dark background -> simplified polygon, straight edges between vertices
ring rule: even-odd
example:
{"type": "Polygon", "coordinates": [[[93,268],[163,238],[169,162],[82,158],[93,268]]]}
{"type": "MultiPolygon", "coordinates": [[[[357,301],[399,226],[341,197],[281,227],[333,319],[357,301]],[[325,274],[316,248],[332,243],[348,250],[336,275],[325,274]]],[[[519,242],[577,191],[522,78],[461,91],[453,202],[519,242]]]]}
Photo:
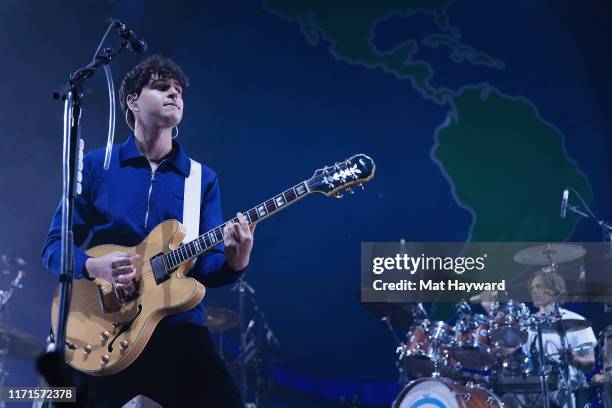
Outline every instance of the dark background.
{"type": "MultiPolygon", "coordinates": [[[[48,334],[50,302],[57,280],[40,265],[40,248],[61,192],[61,137],[63,105],[51,99],[51,91],[66,79],[68,73],[88,62],[112,15],[126,22],[148,41],[150,51],[174,58],[191,78],[191,86],[185,93],[185,113],[178,140],[192,156],[214,168],[220,176],[225,217],[248,208],[311,175],[315,169],[363,151],[377,161],[377,176],[363,191],[339,201],[318,196],[310,197],[259,226],[247,279],[257,289],[257,298],[281,344],[273,374],[283,399],[279,406],[315,406],[353,395],[370,404],[387,404],[397,393],[394,343],[386,328],[359,305],[359,253],[361,241],[468,241],[477,212],[461,199],[449,178],[431,156],[436,129],[444,123],[452,106],[424,99],[411,82],[334,54],[332,37],[311,44],[293,18],[255,1],[194,2],[130,1],[57,1],[7,0],[0,7],[0,73],[2,92],[0,115],[0,224],[0,252],[14,252],[28,262],[24,288],[16,293],[2,321],[42,339],[48,334]]],[[[463,42],[506,63],[502,70],[452,62],[441,49],[423,49],[419,55],[435,70],[431,85],[457,91],[465,85],[487,83],[504,95],[526,101],[537,110],[540,118],[559,132],[566,154],[586,181],[581,191],[600,218],[611,219],[610,159],[611,99],[610,7],[603,1],[572,2],[560,1],[453,2],[447,10],[451,23],[461,29],[463,42]]],[[[551,219],[543,233],[516,235],[516,240],[595,241],[602,239],[596,226],[571,216],[563,221],[557,218],[561,189],[568,182],[528,170],[519,152],[514,166],[526,169],[524,178],[500,177],[497,184],[512,194],[527,184],[535,193],[514,205],[491,207],[502,218],[511,213],[528,217],[532,204],[544,202],[551,219]],[[550,195],[538,195],[541,186],[555,185],[550,195]]],[[[105,82],[100,72],[87,84],[82,133],[88,150],[105,144],[108,107],[105,82]]],[[[421,15],[412,18],[393,17],[377,28],[373,41],[382,51],[408,38],[418,38],[437,29],[429,16],[421,15]]],[[[38,382],[31,364],[7,359],[7,385],[30,385],[38,382]]],[[[596,334],[611,322],[600,303],[571,307],[594,321],[596,334]]],[[[236,294],[225,288],[207,291],[207,304],[237,309],[236,294]]],[[[118,56],[112,65],[116,88],[125,73],[141,59],[128,53],[118,56]]],[[[129,131],[118,107],[116,141],[123,142],[129,131]]],[[[348,2],[333,2],[347,17],[359,11],[348,2]]],[[[499,152],[513,151],[514,137],[497,141],[499,152]]],[[[547,152],[534,135],[533,146],[521,145],[520,149],[536,149],[545,161],[547,152]]],[[[228,351],[235,350],[236,332],[228,340],[228,351]]],[[[547,168],[557,175],[554,161],[547,168]]],[[[483,181],[490,169],[482,166],[483,181]]],[[[495,233],[480,240],[495,240],[495,233]]]]}

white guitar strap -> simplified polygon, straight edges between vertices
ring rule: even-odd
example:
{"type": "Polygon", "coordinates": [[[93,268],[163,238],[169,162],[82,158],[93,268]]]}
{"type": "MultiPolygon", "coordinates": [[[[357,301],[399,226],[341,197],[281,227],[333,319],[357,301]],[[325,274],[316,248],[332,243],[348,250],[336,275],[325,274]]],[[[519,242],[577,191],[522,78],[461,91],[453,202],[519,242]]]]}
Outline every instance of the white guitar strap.
{"type": "Polygon", "coordinates": [[[201,164],[191,159],[191,167],[189,176],[185,179],[184,192],[183,224],[186,228],[186,235],[183,242],[189,242],[195,239],[199,236],[200,215],[201,193],[201,182],[202,174],[201,164]]]}

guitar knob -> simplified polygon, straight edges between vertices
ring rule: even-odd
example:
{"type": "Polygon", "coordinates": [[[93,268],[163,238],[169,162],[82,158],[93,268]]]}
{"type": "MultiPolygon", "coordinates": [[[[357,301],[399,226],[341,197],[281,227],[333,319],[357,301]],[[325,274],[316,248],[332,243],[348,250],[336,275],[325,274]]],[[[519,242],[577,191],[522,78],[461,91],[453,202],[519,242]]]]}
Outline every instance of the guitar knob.
{"type": "Polygon", "coordinates": [[[101,341],[105,341],[109,339],[110,333],[108,331],[104,331],[100,333],[100,337],[101,341]]]}
{"type": "Polygon", "coordinates": [[[105,354],[100,357],[100,361],[101,365],[106,365],[109,361],[109,356],[106,354],[105,354]]]}
{"type": "Polygon", "coordinates": [[[82,347],[83,353],[87,355],[87,354],[91,353],[92,349],[91,345],[87,344],[82,347]]]}
{"type": "Polygon", "coordinates": [[[127,340],[122,340],[120,343],[120,348],[121,350],[125,350],[127,349],[129,344],[127,340]]]}

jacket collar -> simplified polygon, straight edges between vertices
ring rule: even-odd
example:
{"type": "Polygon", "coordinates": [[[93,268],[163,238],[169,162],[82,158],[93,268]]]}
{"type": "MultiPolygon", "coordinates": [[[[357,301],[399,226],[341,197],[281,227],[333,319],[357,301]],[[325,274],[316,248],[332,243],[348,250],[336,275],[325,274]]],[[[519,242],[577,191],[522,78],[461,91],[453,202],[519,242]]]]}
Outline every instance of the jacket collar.
{"type": "MultiPolygon", "coordinates": [[[[179,144],[174,139],[172,142],[172,150],[168,156],[164,159],[187,178],[190,172],[191,163],[189,158],[179,144]]],[[[132,133],[128,138],[119,148],[119,160],[122,165],[132,160],[140,160],[140,158],[145,159],[136,146],[135,137],[132,133]]]]}

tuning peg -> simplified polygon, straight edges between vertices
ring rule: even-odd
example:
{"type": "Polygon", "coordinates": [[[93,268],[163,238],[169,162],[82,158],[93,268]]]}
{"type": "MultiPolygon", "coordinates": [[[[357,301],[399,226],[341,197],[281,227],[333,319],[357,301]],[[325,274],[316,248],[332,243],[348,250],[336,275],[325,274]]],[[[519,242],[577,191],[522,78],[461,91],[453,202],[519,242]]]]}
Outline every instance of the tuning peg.
{"type": "Polygon", "coordinates": [[[350,186],[346,188],[346,191],[351,194],[355,193],[354,192],[350,186]]]}
{"type": "Polygon", "coordinates": [[[341,192],[338,192],[333,196],[338,199],[339,199],[343,197],[343,194],[339,193],[341,192]]]}
{"type": "Polygon", "coordinates": [[[335,170],[340,170],[340,167],[338,162],[335,162],[334,166],[335,168],[335,170]]]}
{"type": "Polygon", "coordinates": [[[359,183],[358,186],[361,187],[362,190],[365,190],[365,188],[363,184],[364,183],[359,183]]]}

